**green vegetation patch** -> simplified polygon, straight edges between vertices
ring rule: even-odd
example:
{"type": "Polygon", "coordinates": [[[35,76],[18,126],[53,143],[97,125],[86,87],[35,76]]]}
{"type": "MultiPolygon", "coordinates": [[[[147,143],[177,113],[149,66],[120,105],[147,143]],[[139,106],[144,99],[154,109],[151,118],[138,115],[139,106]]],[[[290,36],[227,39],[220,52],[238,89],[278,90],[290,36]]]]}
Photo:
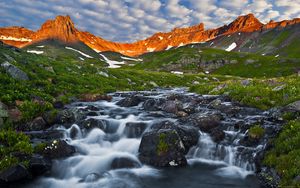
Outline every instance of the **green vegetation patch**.
{"type": "Polygon", "coordinates": [[[24,165],[28,164],[28,162],[25,158],[24,156],[29,156],[32,154],[33,150],[32,146],[31,146],[29,137],[28,137],[22,133],[18,133],[12,130],[7,130],[9,131],[0,131],[0,171],[1,171],[15,164],[19,163],[23,163],[24,165]],[[22,156],[24,157],[19,157],[22,156]]]}

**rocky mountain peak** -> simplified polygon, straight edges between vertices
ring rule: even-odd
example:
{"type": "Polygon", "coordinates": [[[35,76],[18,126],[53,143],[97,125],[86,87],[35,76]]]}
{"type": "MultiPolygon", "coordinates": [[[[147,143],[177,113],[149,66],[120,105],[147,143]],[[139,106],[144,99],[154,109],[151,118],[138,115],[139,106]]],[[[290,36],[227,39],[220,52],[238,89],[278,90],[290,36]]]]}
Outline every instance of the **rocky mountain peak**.
{"type": "Polygon", "coordinates": [[[251,32],[256,31],[261,29],[263,25],[254,15],[255,14],[248,14],[246,15],[240,16],[230,24],[228,26],[228,30],[230,33],[235,32],[251,32]]]}
{"type": "Polygon", "coordinates": [[[78,41],[77,33],[78,31],[75,27],[73,22],[70,17],[71,16],[57,16],[54,20],[50,20],[46,21],[36,33],[34,38],[37,40],[48,39],[56,39],[60,40],[64,42],[74,42],[78,41]]]}

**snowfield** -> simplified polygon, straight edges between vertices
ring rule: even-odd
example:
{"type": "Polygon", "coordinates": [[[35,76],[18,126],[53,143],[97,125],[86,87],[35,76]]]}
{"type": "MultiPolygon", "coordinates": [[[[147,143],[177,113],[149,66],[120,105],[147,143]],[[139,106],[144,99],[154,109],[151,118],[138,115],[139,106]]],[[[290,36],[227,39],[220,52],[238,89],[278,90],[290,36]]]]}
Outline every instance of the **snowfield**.
{"type": "Polygon", "coordinates": [[[109,64],[109,67],[107,68],[118,68],[122,67],[118,65],[121,65],[126,63],[122,61],[123,62],[121,62],[110,60],[105,56],[102,54],[98,54],[107,62],[105,63],[109,64]]]}
{"type": "Polygon", "coordinates": [[[237,44],[235,42],[233,43],[226,49],[224,50],[230,52],[231,51],[237,47],[237,44]]]}
{"type": "Polygon", "coordinates": [[[28,53],[39,54],[43,54],[45,52],[43,51],[31,50],[27,50],[28,53]]]}
{"type": "Polygon", "coordinates": [[[185,73],[178,71],[171,71],[171,73],[179,75],[183,75],[185,73]]]}
{"type": "Polygon", "coordinates": [[[168,45],[166,49],[167,50],[171,49],[172,48],[174,47],[170,45],[168,45]]]}
{"type": "Polygon", "coordinates": [[[75,51],[88,58],[94,58],[78,50],[74,49],[70,47],[64,47],[67,49],[75,51]]]}
{"type": "Polygon", "coordinates": [[[156,51],[154,50],[157,48],[149,48],[148,46],[147,51],[150,52],[156,51]]]}
{"type": "Polygon", "coordinates": [[[139,62],[139,61],[143,61],[143,59],[137,59],[126,57],[121,56],[122,59],[127,60],[139,62]]]}

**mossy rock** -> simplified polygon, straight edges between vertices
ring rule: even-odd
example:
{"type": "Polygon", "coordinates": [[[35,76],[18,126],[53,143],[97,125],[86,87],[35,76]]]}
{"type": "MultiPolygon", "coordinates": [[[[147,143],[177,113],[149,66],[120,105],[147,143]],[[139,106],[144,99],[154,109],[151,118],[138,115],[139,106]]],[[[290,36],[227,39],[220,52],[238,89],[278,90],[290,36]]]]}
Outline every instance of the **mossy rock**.
{"type": "Polygon", "coordinates": [[[264,127],[263,129],[260,125],[256,125],[252,127],[251,127],[248,132],[249,138],[254,140],[258,140],[262,138],[263,137],[265,132],[264,127]]]}

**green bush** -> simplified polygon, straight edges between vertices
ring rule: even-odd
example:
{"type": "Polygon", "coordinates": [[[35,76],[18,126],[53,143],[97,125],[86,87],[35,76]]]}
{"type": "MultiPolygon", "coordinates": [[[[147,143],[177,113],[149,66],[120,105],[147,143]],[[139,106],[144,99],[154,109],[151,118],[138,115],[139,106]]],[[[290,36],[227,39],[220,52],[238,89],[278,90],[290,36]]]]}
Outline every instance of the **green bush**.
{"type": "Polygon", "coordinates": [[[18,156],[31,155],[33,151],[33,149],[30,143],[30,141],[29,137],[28,137],[22,133],[18,133],[14,131],[10,130],[6,131],[0,131],[0,171],[1,171],[13,165],[21,162],[22,163],[27,163],[26,159],[22,158],[18,158],[18,156]]]}

